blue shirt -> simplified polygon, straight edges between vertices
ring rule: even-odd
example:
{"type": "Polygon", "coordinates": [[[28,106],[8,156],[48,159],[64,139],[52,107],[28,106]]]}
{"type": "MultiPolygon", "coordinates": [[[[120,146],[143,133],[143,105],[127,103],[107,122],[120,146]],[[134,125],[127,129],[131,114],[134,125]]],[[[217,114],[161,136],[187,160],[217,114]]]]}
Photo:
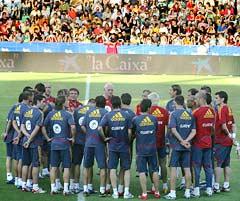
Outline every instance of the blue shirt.
{"type": "Polygon", "coordinates": [[[157,149],[156,146],[156,133],[158,125],[158,122],[156,117],[152,115],[148,114],[143,114],[145,115],[140,115],[135,117],[133,120],[133,126],[136,130],[136,151],[137,155],[142,156],[150,156],[156,154],[157,149]]]}
{"type": "Polygon", "coordinates": [[[127,114],[128,112],[128,116],[129,115],[131,120],[136,116],[135,111],[134,113],[131,109],[127,108],[122,108],[122,110],[126,112],[127,114]]]}
{"type": "MultiPolygon", "coordinates": [[[[195,121],[193,116],[187,110],[183,109],[177,109],[171,113],[170,118],[169,128],[175,128],[182,138],[184,140],[189,136],[192,130],[192,129],[196,129],[195,121]]],[[[190,149],[186,149],[185,147],[181,145],[177,138],[172,134],[171,133],[170,143],[171,147],[175,150],[181,151],[182,150],[189,150],[190,152],[190,149]]]]}
{"type": "Polygon", "coordinates": [[[101,144],[102,145],[104,144],[102,139],[100,135],[98,130],[98,126],[104,115],[108,112],[105,108],[100,108],[94,107],[88,110],[83,120],[83,126],[87,127],[86,128],[86,141],[85,146],[90,147],[96,147],[96,146],[101,144]]]}
{"type": "Polygon", "coordinates": [[[50,112],[54,110],[54,106],[52,104],[48,103],[46,106],[47,108],[44,113],[44,117],[46,117],[50,112]]]}
{"type": "Polygon", "coordinates": [[[128,129],[132,129],[132,123],[129,115],[125,111],[118,109],[120,110],[114,110],[110,112],[105,115],[100,123],[101,128],[102,127],[107,127],[109,132],[109,137],[111,137],[111,138],[109,142],[109,149],[110,151],[121,152],[128,152],[129,150],[129,144],[128,129]]]}
{"type": "MultiPolygon", "coordinates": [[[[26,112],[26,111],[31,107],[24,103],[20,103],[16,105],[13,113],[12,120],[15,120],[19,129],[20,129],[24,116],[24,115],[26,112]]],[[[18,134],[15,130],[14,133],[14,138],[18,136],[18,134]]],[[[20,140],[19,144],[22,144],[22,140],[20,140]]]]}
{"type": "Polygon", "coordinates": [[[73,114],[74,119],[76,126],[76,131],[75,144],[80,144],[84,145],[85,144],[85,140],[86,136],[83,132],[81,128],[83,121],[84,117],[86,113],[90,108],[90,106],[81,106],[75,110],[73,114]]]}
{"type": "MultiPolygon", "coordinates": [[[[31,135],[31,134],[35,128],[37,126],[41,127],[43,124],[43,114],[41,110],[40,112],[40,109],[35,107],[31,107],[24,115],[22,123],[23,124],[25,125],[25,128],[29,135],[31,135]]],[[[35,148],[42,143],[42,135],[40,131],[40,129],[38,133],[32,141],[30,145],[30,148],[35,148]]],[[[23,143],[25,143],[28,139],[24,134],[23,139],[23,143]]]]}
{"type": "Polygon", "coordinates": [[[44,126],[49,129],[50,135],[52,137],[51,146],[51,150],[64,150],[69,148],[70,147],[70,143],[68,139],[69,138],[71,137],[71,130],[70,126],[75,124],[72,114],[64,110],[58,110],[60,111],[54,110],[48,114],[44,122],[44,126]]]}
{"type": "MultiPolygon", "coordinates": [[[[14,133],[14,129],[12,125],[10,125],[10,128],[5,139],[4,140],[5,143],[11,143],[13,139],[14,133]]],[[[8,122],[8,121],[12,121],[13,120],[13,116],[16,105],[13,105],[10,109],[7,116],[7,124],[8,122]]]]}
{"type": "Polygon", "coordinates": [[[166,109],[169,113],[173,112],[175,109],[174,99],[171,99],[171,100],[167,102],[166,109]]]}

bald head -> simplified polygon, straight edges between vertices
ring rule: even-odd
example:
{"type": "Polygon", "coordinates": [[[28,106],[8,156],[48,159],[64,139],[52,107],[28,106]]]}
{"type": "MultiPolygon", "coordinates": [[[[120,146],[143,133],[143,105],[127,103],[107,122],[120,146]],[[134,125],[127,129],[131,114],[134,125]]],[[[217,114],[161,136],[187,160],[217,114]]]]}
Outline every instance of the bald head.
{"type": "Polygon", "coordinates": [[[104,87],[104,94],[105,98],[109,98],[113,96],[113,90],[114,92],[113,85],[113,84],[109,82],[105,84],[104,87]]]}
{"type": "Polygon", "coordinates": [[[205,92],[204,91],[200,91],[195,95],[196,101],[198,106],[206,105],[207,96],[205,92]]]}
{"type": "Polygon", "coordinates": [[[158,105],[160,100],[160,98],[159,94],[155,92],[151,92],[148,96],[148,99],[150,99],[152,103],[152,105],[158,105]]]}

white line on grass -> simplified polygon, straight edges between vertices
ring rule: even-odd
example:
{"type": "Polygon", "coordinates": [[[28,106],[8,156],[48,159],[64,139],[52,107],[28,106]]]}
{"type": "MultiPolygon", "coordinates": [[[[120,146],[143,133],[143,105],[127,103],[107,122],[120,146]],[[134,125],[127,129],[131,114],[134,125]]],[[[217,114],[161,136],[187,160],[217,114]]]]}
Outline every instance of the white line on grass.
{"type": "Polygon", "coordinates": [[[78,195],[78,200],[76,201],[85,201],[85,197],[83,196],[83,192],[80,192],[78,195]]]}
{"type": "Polygon", "coordinates": [[[89,99],[90,95],[90,90],[91,76],[89,75],[87,75],[86,82],[85,98],[85,105],[86,105],[89,99]]]}
{"type": "MultiPolygon", "coordinates": [[[[83,187],[83,160],[84,160],[83,158],[81,165],[80,166],[81,170],[80,175],[80,181],[79,181],[81,186],[83,187]]],[[[83,191],[79,193],[78,196],[78,200],[76,201],[85,201],[85,197],[83,195],[83,191]]]]}

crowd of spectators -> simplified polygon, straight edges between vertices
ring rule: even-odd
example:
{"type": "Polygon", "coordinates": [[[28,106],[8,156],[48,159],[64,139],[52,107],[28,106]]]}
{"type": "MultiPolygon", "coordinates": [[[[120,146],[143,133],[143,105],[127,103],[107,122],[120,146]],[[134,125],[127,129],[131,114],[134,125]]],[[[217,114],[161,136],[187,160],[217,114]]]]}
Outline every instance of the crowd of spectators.
{"type": "Polygon", "coordinates": [[[164,45],[168,44],[177,45],[198,45],[202,44],[223,46],[228,45],[240,46],[240,0],[140,0],[56,0],[0,0],[0,41],[29,42],[41,41],[48,42],[67,42],[102,43],[117,42],[123,44],[153,44],[164,45]]]}

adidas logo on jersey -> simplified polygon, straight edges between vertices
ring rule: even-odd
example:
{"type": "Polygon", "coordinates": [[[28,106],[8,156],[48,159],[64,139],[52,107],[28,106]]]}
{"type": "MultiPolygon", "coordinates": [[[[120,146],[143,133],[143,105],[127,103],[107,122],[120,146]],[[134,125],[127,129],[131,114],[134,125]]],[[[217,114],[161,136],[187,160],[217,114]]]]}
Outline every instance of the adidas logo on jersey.
{"type": "Polygon", "coordinates": [[[158,108],[156,109],[152,112],[153,117],[154,116],[159,117],[163,117],[163,115],[159,109],[158,108]]]}
{"type": "Polygon", "coordinates": [[[214,118],[214,115],[210,109],[208,109],[204,116],[204,118],[214,118]]]}
{"type": "Polygon", "coordinates": [[[58,120],[62,121],[63,119],[61,115],[61,114],[60,110],[59,112],[55,113],[51,119],[52,120],[58,120]]]}
{"type": "Polygon", "coordinates": [[[187,120],[191,120],[191,116],[188,114],[189,113],[185,111],[181,114],[180,119],[187,120]]]}
{"type": "Polygon", "coordinates": [[[86,113],[89,109],[89,107],[84,107],[80,109],[79,109],[78,113],[81,114],[86,114],[86,113]]]}
{"type": "Polygon", "coordinates": [[[111,121],[125,121],[125,119],[120,112],[117,112],[111,119],[111,121]]]}
{"type": "Polygon", "coordinates": [[[143,126],[141,127],[146,126],[150,126],[154,124],[148,116],[146,117],[141,121],[140,126],[143,126]]]}
{"type": "Polygon", "coordinates": [[[101,115],[99,111],[99,109],[95,109],[97,110],[93,110],[90,114],[89,117],[101,117],[101,115]]]}
{"type": "Polygon", "coordinates": [[[33,110],[32,109],[28,111],[24,114],[24,117],[31,118],[32,118],[33,114],[33,110]]]}
{"type": "Polygon", "coordinates": [[[16,114],[20,114],[21,105],[19,105],[15,108],[14,113],[16,114]]]}

